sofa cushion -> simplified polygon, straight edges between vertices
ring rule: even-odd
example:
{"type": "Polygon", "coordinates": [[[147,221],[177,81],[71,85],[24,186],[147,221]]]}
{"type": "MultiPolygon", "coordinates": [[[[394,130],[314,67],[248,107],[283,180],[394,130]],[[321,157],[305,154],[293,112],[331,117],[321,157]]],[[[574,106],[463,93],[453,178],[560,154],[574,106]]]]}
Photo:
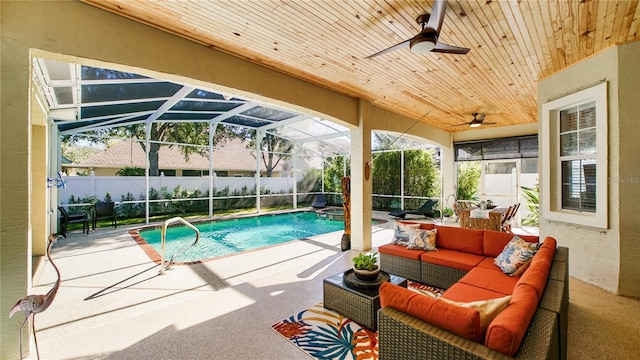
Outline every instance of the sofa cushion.
{"type": "Polygon", "coordinates": [[[411,232],[411,230],[415,228],[419,228],[420,224],[413,224],[403,223],[396,221],[394,225],[394,235],[392,239],[392,243],[407,246],[409,243],[409,239],[411,232]]]}
{"type": "Polygon", "coordinates": [[[429,230],[425,230],[418,228],[416,229],[411,229],[409,240],[409,244],[407,245],[407,249],[419,249],[429,251],[437,251],[436,244],[437,229],[429,230]]]}
{"type": "Polygon", "coordinates": [[[556,248],[556,240],[548,236],[544,241],[535,255],[531,260],[529,267],[525,273],[519,278],[518,284],[526,284],[532,287],[536,292],[538,300],[540,300],[545,289],[549,274],[556,248]]]}
{"type": "MultiPolygon", "coordinates": [[[[502,251],[507,244],[512,239],[514,235],[510,233],[485,230],[483,236],[483,255],[490,257],[497,257],[502,251]]],[[[528,242],[535,243],[539,243],[539,237],[530,235],[518,235],[519,237],[528,242]]]]}
{"type": "MultiPolygon", "coordinates": [[[[485,258],[480,255],[476,255],[458,251],[438,248],[438,252],[426,252],[421,254],[420,260],[426,262],[433,264],[440,265],[465,271],[469,271],[481,262],[485,258]]],[[[438,233],[441,231],[438,228],[438,233]]]]}
{"type": "Polygon", "coordinates": [[[505,294],[458,282],[451,286],[443,293],[442,298],[445,298],[449,300],[463,302],[470,302],[490,299],[504,297],[505,294]]]}
{"type": "Polygon", "coordinates": [[[498,270],[475,267],[466,274],[459,282],[508,295],[512,293],[519,279],[506,275],[498,270]]]}
{"type": "Polygon", "coordinates": [[[435,229],[435,225],[431,223],[420,223],[419,228],[425,230],[431,230],[435,229]]]}
{"type": "Polygon", "coordinates": [[[495,264],[495,258],[491,257],[486,257],[485,259],[480,262],[477,266],[477,267],[489,269],[501,272],[502,274],[502,270],[496,265],[495,264]]]}
{"type": "Polygon", "coordinates": [[[531,259],[537,250],[538,244],[531,243],[527,242],[516,235],[505,247],[501,253],[495,258],[495,264],[506,274],[511,274],[517,270],[518,268],[531,259]]]}
{"type": "Polygon", "coordinates": [[[473,341],[479,342],[483,342],[483,332],[481,326],[479,312],[474,309],[458,306],[426,296],[414,292],[402,287],[386,282],[380,286],[380,297],[381,307],[389,306],[416,318],[473,341]]]}
{"type": "Polygon", "coordinates": [[[438,229],[438,233],[436,241],[436,245],[438,249],[445,249],[456,250],[470,254],[483,255],[483,230],[465,229],[457,227],[443,226],[437,226],[434,228],[438,229]]]}
{"type": "Polygon", "coordinates": [[[535,290],[531,287],[527,285],[518,285],[514,290],[510,303],[503,311],[498,314],[488,327],[485,338],[485,345],[489,348],[510,356],[514,356],[518,350],[537,307],[537,296],[535,290]]]}
{"type": "Polygon", "coordinates": [[[492,320],[508,305],[511,299],[511,295],[509,295],[504,297],[470,302],[455,302],[441,297],[441,301],[445,301],[458,306],[466,307],[477,310],[480,316],[481,327],[485,333],[492,320]]]}
{"type": "Polygon", "coordinates": [[[397,256],[413,260],[420,260],[420,255],[426,252],[424,250],[408,249],[405,245],[390,244],[386,244],[378,247],[378,251],[380,254],[384,254],[388,255],[397,256]]]}

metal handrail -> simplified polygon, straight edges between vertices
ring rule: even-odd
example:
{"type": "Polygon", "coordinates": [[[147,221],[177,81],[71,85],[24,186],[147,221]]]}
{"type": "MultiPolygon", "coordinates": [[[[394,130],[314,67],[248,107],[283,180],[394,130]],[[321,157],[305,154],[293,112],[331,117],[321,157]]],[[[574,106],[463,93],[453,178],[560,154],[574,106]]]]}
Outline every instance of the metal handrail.
{"type": "Polygon", "coordinates": [[[164,222],[162,227],[161,234],[161,265],[160,274],[164,274],[165,270],[169,270],[173,263],[174,258],[178,255],[188,250],[198,243],[200,235],[200,231],[193,225],[184,219],[180,217],[175,217],[169,219],[164,222]],[[167,266],[165,266],[165,251],[166,233],[168,225],[175,222],[180,222],[195,231],[196,235],[195,241],[188,247],[182,250],[175,253],[169,260],[167,266]]]}

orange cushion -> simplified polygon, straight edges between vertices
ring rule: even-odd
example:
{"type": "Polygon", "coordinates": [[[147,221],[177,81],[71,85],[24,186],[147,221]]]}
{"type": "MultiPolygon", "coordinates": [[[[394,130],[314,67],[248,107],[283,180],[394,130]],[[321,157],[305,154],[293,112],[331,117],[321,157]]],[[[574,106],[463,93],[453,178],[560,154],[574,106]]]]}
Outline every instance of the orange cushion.
{"type": "Polygon", "coordinates": [[[425,250],[417,249],[407,249],[406,245],[394,244],[386,244],[378,247],[378,252],[382,254],[397,256],[413,260],[420,260],[420,255],[425,252],[425,250]]]}
{"type": "Polygon", "coordinates": [[[485,346],[502,353],[513,357],[517,352],[521,344],[523,338],[536,309],[538,301],[536,293],[534,289],[527,285],[518,285],[513,292],[510,304],[501,312],[495,318],[490,324],[487,330],[485,338],[485,346]]]}
{"type": "Polygon", "coordinates": [[[459,282],[508,295],[512,293],[519,279],[519,278],[506,275],[498,270],[498,271],[491,269],[476,267],[467,273],[459,282]]]}
{"type": "Polygon", "coordinates": [[[390,306],[409,315],[473,341],[482,343],[483,337],[479,312],[474,309],[458,306],[423,295],[399,286],[394,285],[388,282],[384,282],[380,287],[380,301],[382,307],[390,306]]]}
{"type": "MultiPolygon", "coordinates": [[[[483,235],[483,255],[493,257],[497,257],[503,250],[509,241],[513,238],[514,234],[503,232],[492,231],[486,230],[483,235]]],[[[539,236],[521,235],[517,236],[528,242],[535,243],[539,242],[539,236]]]]}
{"type": "Polygon", "coordinates": [[[505,294],[500,293],[458,282],[453,285],[445,291],[442,297],[453,301],[466,302],[470,302],[490,299],[504,297],[505,294]]]}
{"type": "Polygon", "coordinates": [[[465,229],[457,227],[443,226],[435,226],[438,230],[436,245],[438,249],[444,248],[445,249],[456,250],[467,253],[479,255],[483,255],[483,230],[465,229]]]}
{"type": "Polygon", "coordinates": [[[502,272],[502,270],[496,265],[495,264],[495,258],[491,257],[487,257],[477,265],[477,267],[486,268],[486,269],[490,269],[502,272]]]}
{"type": "Polygon", "coordinates": [[[482,261],[484,258],[483,256],[471,254],[459,251],[443,249],[438,249],[438,251],[432,252],[426,252],[420,255],[421,261],[427,262],[433,264],[440,265],[465,271],[469,271],[482,261]]]}
{"type": "Polygon", "coordinates": [[[433,230],[435,227],[435,225],[431,223],[421,223],[420,225],[420,229],[427,230],[433,230]]]}
{"type": "Polygon", "coordinates": [[[538,300],[541,298],[545,289],[556,248],[556,240],[552,238],[547,237],[534,256],[530,261],[529,267],[519,279],[518,283],[526,284],[532,287],[536,292],[538,300]]]}

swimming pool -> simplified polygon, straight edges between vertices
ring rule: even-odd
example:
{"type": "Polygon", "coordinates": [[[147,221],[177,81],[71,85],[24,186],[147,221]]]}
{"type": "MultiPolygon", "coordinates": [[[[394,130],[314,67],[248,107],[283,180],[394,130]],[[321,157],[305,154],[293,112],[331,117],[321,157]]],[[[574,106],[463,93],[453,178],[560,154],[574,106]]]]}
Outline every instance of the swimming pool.
{"type": "MultiPolygon", "coordinates": [[[[268,246],[336,231],[344,230],[344,222],[323,219],[318,217],[315,212],[295,212],[285,214],[265,215],[226,220],[197,223],[193,224],[201,231],[200,240],[197,245],[175,258],[176,262],[190,263],[239,252],[268,246]]],[[[194,238],[194,231],[184,226],[174,226],[167,229],[165,249],[165,258],[193,244],[194,238]]],[[[147,254],[154,260],[160,256],[161,250],[161,228],[145,229],[137,231],[141,239],[136,239],[141,245],[145,243],[151,246],[153,250],[150,254],[150,249],[146,249],[147,254]]]]}

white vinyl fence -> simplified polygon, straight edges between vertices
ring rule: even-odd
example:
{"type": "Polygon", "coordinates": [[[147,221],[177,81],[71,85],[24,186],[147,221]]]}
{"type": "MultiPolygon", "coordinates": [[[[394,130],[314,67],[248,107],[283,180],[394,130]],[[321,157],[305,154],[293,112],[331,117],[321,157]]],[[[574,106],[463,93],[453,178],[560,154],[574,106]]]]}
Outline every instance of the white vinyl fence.
{"type": "MultiPolygon", "coordinates": [[[[102,201],[108,193],[113,201],[118,202],[129,194],[136,199],[145,199],[145,176],[98,176],[92,175],[90,176],[65,176],[66,188],[60,189],[59,202],[64,204],[68,203],[72,195],[77,199],[92,197],[102,201]]],[[[209,177],[186,177],[158,176],[149,178],[149,187],[159,191],[165,186],[167,192],[172,193],[178,187],[191,193],[198,190],[204,193],[209,190],[209,177]]],[[[241,191],[245,186],[250,193],[255,191],[256,180],[252,177],[220,177],[216,176],[213,180],[214,191],[221,191],[228,187],[230,192],[241,191]]],[[[260,178],[260,187],[272,193],[293,193],[294,178],[286,178],[260,178]]]]}

